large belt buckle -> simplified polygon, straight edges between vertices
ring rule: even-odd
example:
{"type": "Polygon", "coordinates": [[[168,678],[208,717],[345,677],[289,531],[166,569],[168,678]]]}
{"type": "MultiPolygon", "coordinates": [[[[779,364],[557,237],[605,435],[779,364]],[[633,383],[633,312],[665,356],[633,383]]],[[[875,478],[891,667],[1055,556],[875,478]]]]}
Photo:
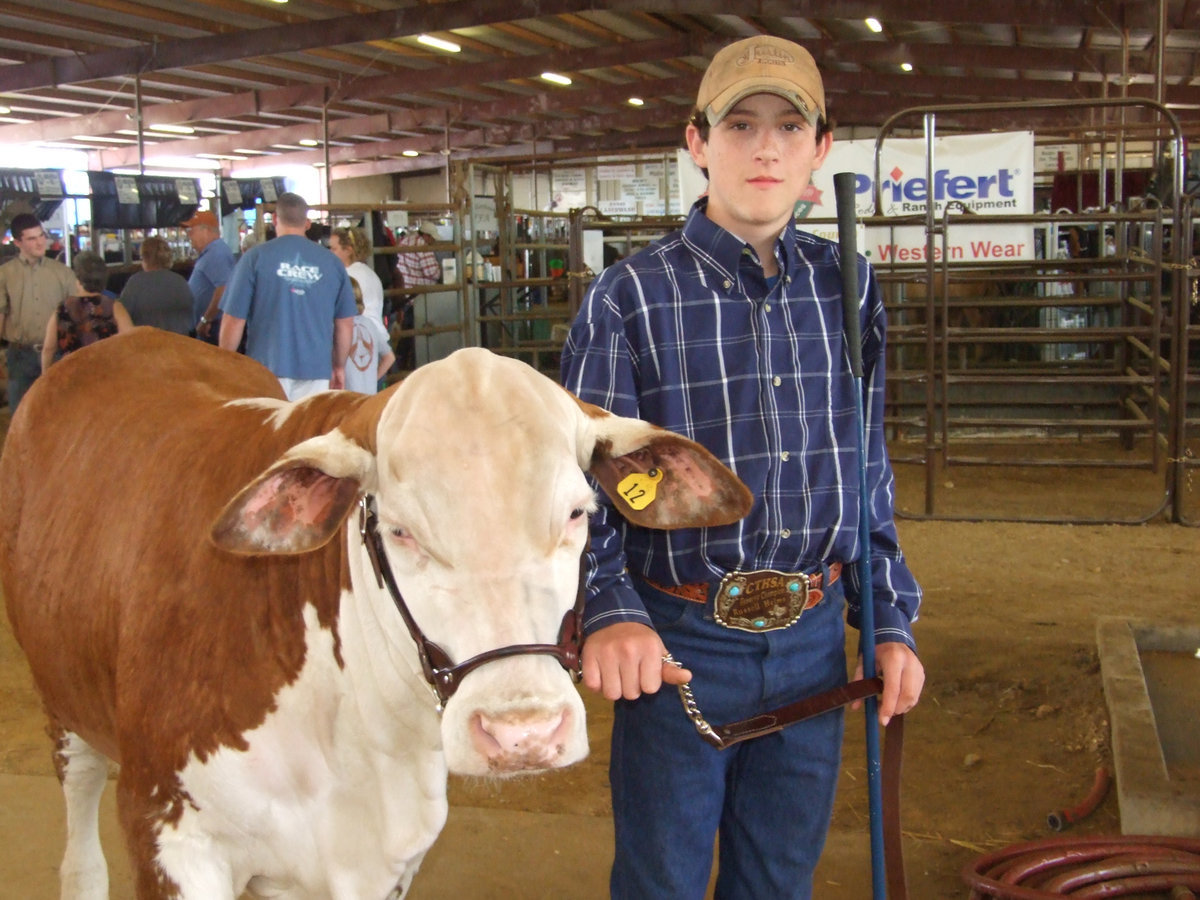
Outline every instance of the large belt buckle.
{"type": "Polygon", "coordinates": [[[752,573],[730,573],[723,577],[719,585],[714,602],[714,620],[724,627],[756,633],[786,628],[798,621],[805,609],[809,593],[809,576],[802,573],[786,573],[773,570],[762,570],[752,573]]]}

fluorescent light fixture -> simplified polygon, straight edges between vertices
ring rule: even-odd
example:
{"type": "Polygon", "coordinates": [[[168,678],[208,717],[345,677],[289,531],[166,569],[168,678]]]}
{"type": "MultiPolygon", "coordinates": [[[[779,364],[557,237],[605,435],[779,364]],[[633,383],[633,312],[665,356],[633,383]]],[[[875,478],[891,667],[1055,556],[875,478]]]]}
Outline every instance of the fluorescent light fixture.
{"type": "Polygon", "coordinates": [[[540,77],[544,80],[557,84],[565,86],[571,85],[572,81],[569,77],[553,72],[543,72],[540,77]]]}
{"type": "Polygon", "coordinates": [[[265,151],[251,149],[239,148],[235,148],[232,152],[236,154],[255,155],[261,154],[265,152],[265,151]]]}
{"type": "Polygon", "coordinates": [[[402,151],[402,155],[406,157],[416,157],[420,156],[419,151],[411,149],[407,149],[402,151]]]}
{"type": "Polygon", "coordinates": [[[883,27],[880,21],[874,17],[867,17],[864,21],[868,28],[875,33],[880,33],[883,31],[883,27]]]}
{"type": "Polygon", "coordinates": [[[87,142],[95,142],[121,144],[128,145],[136,142],[130,138],[121,138],[102,136],[76,135],[71,138],[76,141],[87,142]]]}
{"type": "Polygon", "coordinates": [[[298,141],[300,145],[308,147],[312,147],[319,146],[319,141],[315,139],[306,138],[298,141]]]}
{"type": "Polygon", "coordinates": [[[149,126],[150,130],[169,133],[185,135],[189,135],[194,133],[195,129],[189,126],[164,123],[160,124],[153,124],[149,126]]]}
{"type": "Polygon", "coordinates": [[[900,67],[904,72],[913,72],[913,65],[907,62],[903,62],[900,67]]]}
{"type": "Polygon", "coordinates": [[[627,102],[631,105],[640,107],[644,105],[644,101],[642,98],[634,96],[635,97],[629,97],[627,102]]]}
{"type": "Polygon", "coordinates": [[[461,51],[461,46],[456,43],[426,34],[420,34],[417,39],[418,42],[424,45],[452,53],[456,53],[461,51]]]}
{"type": "Polygon", "coordinates": [[[8,115],[12,113],[12,109],[8,106],[0,105],[0,115],[8,115]]]}

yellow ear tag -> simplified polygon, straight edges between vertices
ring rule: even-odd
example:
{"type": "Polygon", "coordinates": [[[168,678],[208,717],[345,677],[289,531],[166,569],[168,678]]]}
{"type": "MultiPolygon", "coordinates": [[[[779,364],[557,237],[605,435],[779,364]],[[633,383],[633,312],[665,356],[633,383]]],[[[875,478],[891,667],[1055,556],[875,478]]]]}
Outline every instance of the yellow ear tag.
{"type": "Polygon", "coordinates": [[[663,472],[657,468],[651,468],[647,473],[634,473],[627,476],[619,482],[617,489],[620,494],[632,508],[639,511],[644,509],[656,499],[656,487],[663,477],[663,472]]]}

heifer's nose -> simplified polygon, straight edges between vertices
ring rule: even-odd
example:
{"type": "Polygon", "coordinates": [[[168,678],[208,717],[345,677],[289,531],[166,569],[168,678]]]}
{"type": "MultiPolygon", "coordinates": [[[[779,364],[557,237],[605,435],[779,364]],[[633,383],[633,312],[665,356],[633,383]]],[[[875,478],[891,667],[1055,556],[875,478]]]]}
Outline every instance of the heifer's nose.
{"type": "Polygon", "coordinates": [[[563,752],[570,732],[569,711],[564,707],[552,713],[537,711],[517,711],[494,717],[481,712],[473,718],[471,731],[476,750],[488,760],[491,768],[499,773],[553,767],[563,752]]]}

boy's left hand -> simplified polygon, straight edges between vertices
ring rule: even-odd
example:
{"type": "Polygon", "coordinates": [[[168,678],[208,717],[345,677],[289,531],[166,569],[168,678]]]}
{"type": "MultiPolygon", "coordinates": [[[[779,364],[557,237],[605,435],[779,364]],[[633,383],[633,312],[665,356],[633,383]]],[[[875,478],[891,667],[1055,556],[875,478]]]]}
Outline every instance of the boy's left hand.
{"type": "MultiPolygon", "coordinates": [[[[880,726],[886,727],[892,716],[909,712],[918,702],[925,680],[924,668],[916,654],[902,641],[877,644],[875,651],[876,669],[883,681],[883,691],[880,697],[878,711],[880,726]]],[[[863,663],[860,655],[854,678],[859,681],[863,676],[863,663]]],[[[851,705],[853,709],[860,709],[863,701],[857,701],[851,705]]]]}

